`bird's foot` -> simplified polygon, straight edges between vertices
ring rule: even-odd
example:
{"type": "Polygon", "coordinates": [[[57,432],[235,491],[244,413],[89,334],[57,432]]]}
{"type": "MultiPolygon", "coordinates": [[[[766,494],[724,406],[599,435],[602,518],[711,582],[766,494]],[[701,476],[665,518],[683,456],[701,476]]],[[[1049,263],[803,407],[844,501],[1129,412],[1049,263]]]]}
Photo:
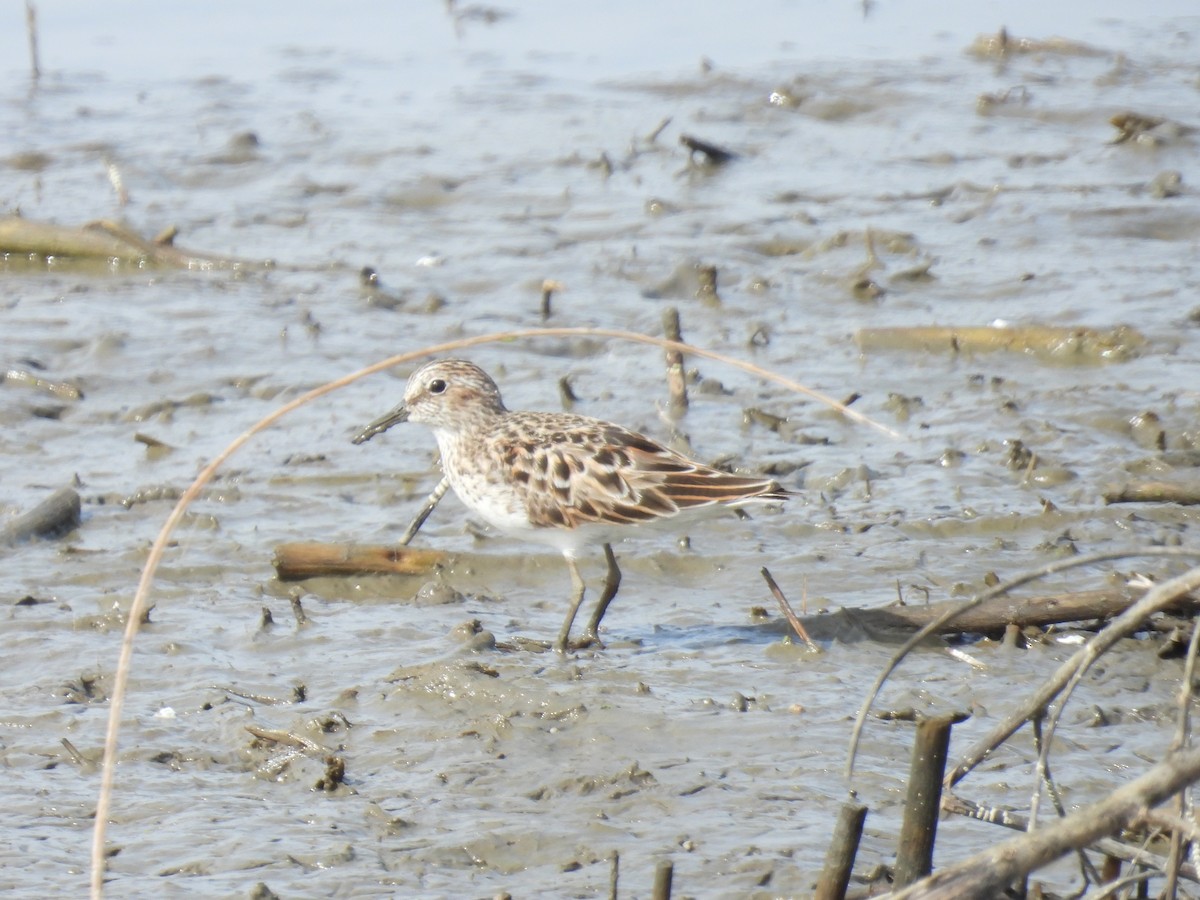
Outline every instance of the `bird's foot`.
{"type": "Polygon", "coordinates": [[[604,645],[596,632],[592,631],[584,631],[581,636],[570,642],[570,649],[577,650],[593,648],[598,649],[604,649],[604,645]]]}

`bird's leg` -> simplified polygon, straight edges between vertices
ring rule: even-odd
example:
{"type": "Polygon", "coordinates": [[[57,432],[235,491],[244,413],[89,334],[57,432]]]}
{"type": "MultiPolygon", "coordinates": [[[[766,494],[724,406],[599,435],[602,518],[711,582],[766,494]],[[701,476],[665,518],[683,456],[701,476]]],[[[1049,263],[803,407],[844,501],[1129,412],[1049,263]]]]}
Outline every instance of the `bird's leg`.
{"type": "Polygon", "coordinates": [[[440,502],[451,486],[449,477],[444,476],[427,499],[425,504],[400,538],[398,544],[402,546],[407,546],[428,517],[440,502]]]}
{"type": "Polygon", "coordinates": [[[585,584],[579,571],[575,559],[571,556],[564,554],[572,579],[573,592],[569,609],[553,648],[556,652],[564,653],[568,646],[570,630],[583,599],[585,591],[585,584]]]}
{"type": "Polygon", "coordinates": [[[587,626],[583,634],[583,640],[590,642],[598,642],[598,629],[609,605],[618,592],[621,580],[621,572],[610,543],[604,543],[605,556],[608,568],[602,593],[597,602],[587,626]]]}

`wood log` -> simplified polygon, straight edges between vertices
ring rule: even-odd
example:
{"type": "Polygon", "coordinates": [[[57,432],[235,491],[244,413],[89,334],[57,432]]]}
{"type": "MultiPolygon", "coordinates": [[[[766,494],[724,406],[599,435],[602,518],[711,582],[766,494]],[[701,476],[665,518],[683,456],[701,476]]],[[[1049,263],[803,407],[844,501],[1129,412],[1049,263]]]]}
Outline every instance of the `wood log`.
{"type": "Polygon", "coordinates": [[[264,263],[184,250],[169,243],[146,239],[120,223],[103,220],[76,227],[26,219],[19,216],[0,217],[0,252],[25,256],[54,257],[107,262],[113,260],[131,264],[158,266],[168,268],[233,268],[264,267],[264,263]]]}
{"type": "MultiPolygon", "coordinates": [[[[973,633],[1002,636],[1008,625],[1043,627],[1060,623],[1108,619],[1120,614],[1143,595],[1145,591],[1124,588],[1067,593],[1033,597],[998,597],[964,613],[952,620],[939,631],[943,634],[973,633]]],[[[959,605],[959,601],[945,601],[921,606],[893,606],[869,609],[844,608],[834,613],[802,617],[801,621],[814,638],[842,637],[855,630],[865,633],[868,638],[885,640],[906,636],[942,615],[950,608],[959,605]]],[[[1200,600],[1186,596],[1179,599],[1173,609],[1182,612],[1200,610],[1200,600]]]]}
{"type": "Polygon", "coordinates": [[[921,721],[918,725],[912,753],[909,779],[893,878],[894,887],[901,888],[912,884],[931,873],[932,867],[943,780],[952,726],[965,719],[967,714],[948,714],[921,721]]]}
{"type": "Polygon", "coordinates": [[[1127,503],[1174,503],[1182,505],[1200,505],[1200,483],[1185,483],[1181,484],[1158,481],[1144,481],[1107,489],[1102,496],[1106,504],[1127,503]]]}
{"type": "Polygon", "coordinates": [[[1001,351],[1024,353],[1049,358],[1084,362],[1125,359],[1135,356],[1146,344],[1146,338],[1130,326],[1118,326],[1106,331],[1078,326],[1064,326],[1027,325],[1011,327],[977,326],[955,327],[885,327],[860,329],[855,336],[861,350],[911,350],[962,353],[1001,351]]]}
{"type": "MultiPolygon", "coordinates": [[[[1166,870],[1169,862],[1167,858],[1152,852],[1147,847],[1144,831],[1135,828],[1129,841],[1102,837],[1089,846],[1104,854],[1107,860],[1123,861],[1162,871],[1166,870]]],[[[964,816],[1019,832],[1027,832],[1029,828],[1028,817],[1007,808],[983,806],[973,801],[964,799],[955,795],[943,793],[942,810],[949,814],[964,816]]],[[[1191,863],[1183,863],[1180,868],[1180,874],[1193,882],[1200,882],[1200,872],[1191,863]]]]}
{"type": "Polygon", "coordinates": [[[331,544],[315,542],[278,544],[272,563],[280,581],[294,581],[321,576],[340,577],[373,574],[406,574],[411,575],[428,573],[449,559],[449,555],[443,551],[386,545],[331,544]]]}
{"type": "Polygon", "coordinates": [[[0,528],[0,546],[10,546],[34,537],[49,537],[56,536],[79,526],[81,519],[81,498],[73,488],[67,487],[57,491],[33,509],[17,517],[0,528]]]}
{"type": "Polygon", "coordinates": [[[846,894],[868,809],[864,804],[853,801],[842,804],[819,881],[813,895],[813,900],[843,900],[846,894]]]}

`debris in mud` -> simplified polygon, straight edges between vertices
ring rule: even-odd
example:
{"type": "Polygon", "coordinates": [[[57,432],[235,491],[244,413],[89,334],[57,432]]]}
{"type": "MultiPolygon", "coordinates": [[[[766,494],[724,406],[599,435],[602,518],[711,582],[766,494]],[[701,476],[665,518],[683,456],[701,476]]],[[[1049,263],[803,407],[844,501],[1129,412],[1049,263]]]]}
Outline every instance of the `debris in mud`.
{"type": "Polygon", "coordinates": [[[195,269],[269,268],[273,264],[268,261],[258,262],[178,249],[173,244],[175,233],[172,229],[163,232],[158,240],[143,238],[124,224],[106,220],[92,222],[78,228],[31,220],[18,216],[0,217],[0,255],[8,265],[13,265],[23,256],[30,265],[45,266],[52,260],[57,263],[67,260],[79,263],[122,264],[138,267],[195,269]]]}
{"type": "Polygon", "coordinates": [[[690,160],[694,162],[699,154],[702,164],[715,167],[724,165],[738,158],[738,154],[712,143],[685,134],[680,136],[679,143],[690,150],[690,160]]]}
{"type": "Polygon", "coordinates": [[[1022,353],[1056,362],[1093,363],[1127,360],[1138,356],[1147,344],[1146,338],[1134,328],[1122,325],[1105,330],[1082,327],[1031,325],[1021,326],[996,325],[957,327],[933,326],[871,328],[860,329],[854,337],[862,350],[911,350],[968,353],[999,351],[1022,353]]]}

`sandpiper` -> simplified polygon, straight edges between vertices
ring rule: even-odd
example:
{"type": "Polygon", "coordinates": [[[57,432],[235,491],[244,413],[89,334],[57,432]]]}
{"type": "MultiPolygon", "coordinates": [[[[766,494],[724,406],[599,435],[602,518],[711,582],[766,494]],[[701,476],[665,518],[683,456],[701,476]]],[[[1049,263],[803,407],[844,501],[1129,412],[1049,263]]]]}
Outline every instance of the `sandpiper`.
{"type": "Polygon", "coordinates": [[[772,479],[733,475],[691,460],[638,433],[609,422],[573,414],[507,410],[495,382],[477,365],[462,359],[443,359],[424,364],[409,377],[401,404],[363,429],[353,440],[357,445],[401,422],[410,421],[429,425],[438,443],[444,472],[459,499],[498,531],[558,548],[567,562],[573,587],[570,606],[553,648],[561,653],[568,648],[571,629],[586,589],[575,559],[582,548],[602,544],[608,567],[605,585],[583,636],[582,646],[598,641],[598,626],[622,579],[610,542],[630,527],[712,507],[785,500],[791,494],[772,479]]]}

